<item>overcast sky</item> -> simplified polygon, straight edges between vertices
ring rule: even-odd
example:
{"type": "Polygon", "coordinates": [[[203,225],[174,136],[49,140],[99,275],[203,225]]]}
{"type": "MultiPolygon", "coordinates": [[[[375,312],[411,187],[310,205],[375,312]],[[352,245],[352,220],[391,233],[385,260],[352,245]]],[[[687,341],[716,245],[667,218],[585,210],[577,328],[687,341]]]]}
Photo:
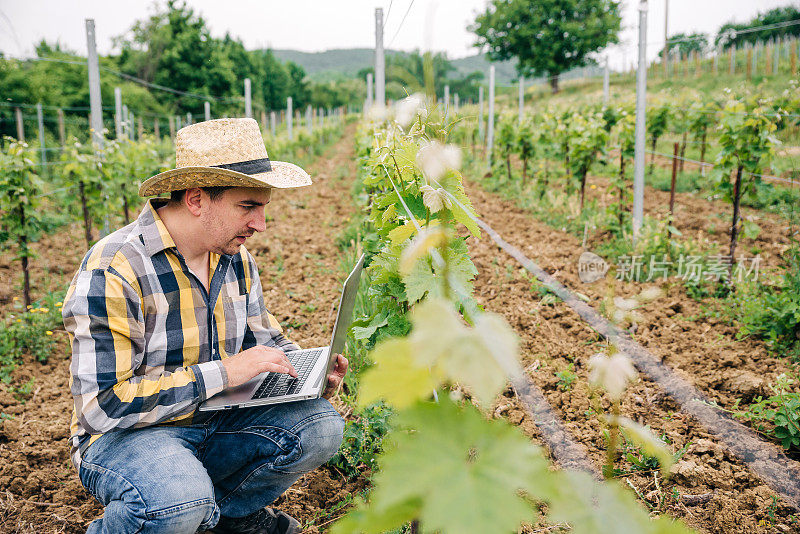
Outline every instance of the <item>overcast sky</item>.
{"type": "MultiPolygon", "coordinates": [[[[486,0],[189,0],[188,4],[206,19],[213,36],[222,36],[227,32],[241,39],[247,48],[267,47],[317,51],[335,48],[374,47],[375,7],[383,7],[386,16],[384,42],[386,47],[410,51],[416,48],[447,52],[451,59],[474,54],[473,35],[465,29],[474,19],[475,14],[485,9],[486,0]]],[[[135,20],[144,18],[155,9],[153,0],[0,0],[0,50],[9,55],[29,55],[38,40],[58,41],[81,54],[86,54],[84,18],[95,18],[98,49],[102,55],[113,51],[111,38],[127,31],[135,20]]],[[[713,34],[720,25],[731,20],[739,22],[748,20],[758,12],[779,6],[800,5],[800,0],[669,0],[669,33],[702,31],[713,34]]],[[[625,0],[623,4],[623,45],[608,52],[613,64],[618,67],[626,58],[629,63],[635,58],[638,18],[635,0],[625,0]]],[[[648,19],[648,55],[653,57],[663,45],[665,0],[650,0],[648,19]]]]}

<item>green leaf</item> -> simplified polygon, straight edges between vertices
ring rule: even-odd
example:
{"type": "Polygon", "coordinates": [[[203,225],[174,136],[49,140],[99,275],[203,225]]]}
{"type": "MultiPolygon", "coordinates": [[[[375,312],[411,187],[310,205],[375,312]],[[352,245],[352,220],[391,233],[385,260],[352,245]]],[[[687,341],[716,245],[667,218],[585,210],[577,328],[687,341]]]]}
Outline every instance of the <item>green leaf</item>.
{"type": "Polygon", "coordinates": [[[761,229],[755,222],[748,220],[744,220],[742,224],[742,228],[743,234],[746,238],[751,240],[755,240],[760,233],[761,229]]]}
{"type": "Polygon", "coordinates": [[[331,534],[381,534],[418,517],[421,506],[419,499],[412,499],[404,503],[400,503],[388,510],[377,511],[373,508],[368,508],[362,499],[356,503],[356,508],[334,524],[330,531],[331,534]]]}
{"type": "Polygon", "coordinates": [[[648,456],[655,457],[658,461],[664,476],[668,476],[671,467],[673,463],[673,457],[671,452],[663,442],[653,435],[650,430],[628,418],[624,417],[612,417],[608,418],[611,424],[618,424],[629,439],[634,443],[642,448],[644,453],[648,456]]]}
{"type": "Polygon", "coordinates": [[[359,326],[352,326],[353,337],[358,340],[369,339],[375,332],[379,328],[388,324],[388,320],[387,316],[384,312],[383,314],[376,314],[367,325],[363,327],[359,326]]]}
{"type": "Polygon", "coordinates": [[[381,469],[374,477],[375,489],[365,510],[372,518],[395,517],[397,522],[390,526],[396,527],[408,518],[410,503],[417,503],[416,515],[426,531],[457,534],[514,532],[522,521],[534,521],[537,512],[518,493],[523,489],[535,496],[554,492],[557,475],[549,470],[547,462],[539,451],[519,429],[503,421],[487,421],[474,407],[459,408],[443,394],[437,404],[419,403],[397,416],[397,424],[410,430],[398,432],[381,463],[381,469]]]}
{"type": "Polygon", "coordinates": [[[419,399],[429,397],[436,384],[429,369],[418,365],[412,354],[412,345],[407,338],[399,338],[385,341],[379,344],[371,354],[375,365],[364,372],[361,381],[359,397],[359,406],[366,406],[379,399],[384,399],[399,410],[419,399]]]}
{"type": "Polygon", "coordinates": [[[439,361],[439,366],[448,377],[464,385],[470,390],[477,401],[483,406],[488,407],[504,387],[506,383],[506,378],[502,368],[494,359],[490,351],[481,338],[473,334],[460,337],[450,348],[446,355],[439,361]]]}
{"type": "Polygon", "coordinates": [[[458,200],[458,202],[453,202],[450,209],[455,219],[466,227],[474,237],[480,238],[480,230],[477,224],[472,217],[476,217],[477,215],[468,196],[465,194],[459,173],[454,172],[449,172],[440,182],[441,186],[458,200]],[[466,212],[461,206],[462,205],[467,208],[466,212]]]}
{"type": "MultiPolygon", "coordinates": [[[[563,473],[564,482],[549,500],[549,519],[554,522],[569,522],[573,529],[573,534],[595,534],[609,531],[609,525],[613,525],[613,533],[618,534],[646,534],[660,531],[662,525],[650,521],[648,516],[629,493],[615,481],[600,483],[586,473],[571,471],[563,473]]],[[[686,532],[685,528],[673,532],[686,532]]]]}
{"type": "Polygon", "coordinates": [[[483,313],[475,319],[475,333],[482,341],[494,359],[508,377],[521,376],[521,370],[517,356],[518,352],[518,337],[502,316],[492,313],[483,313]]]}
{"type": "Polygon", "coordinates": [[[414,223],[410,221],[402,225],[395,228],[388,233],[388,237],[392,244],[396,246],[401,244],[411,237],[416,230],[414,223]]]}
{"type": "Polygon", "coordinates": [[[402,276],[409,304],[413,304],[419,301],[429,292],[434,295],[438,294],[441,283],[432,270],[430,259],[427,257],[418,260],[408,274],[402,276]]]}

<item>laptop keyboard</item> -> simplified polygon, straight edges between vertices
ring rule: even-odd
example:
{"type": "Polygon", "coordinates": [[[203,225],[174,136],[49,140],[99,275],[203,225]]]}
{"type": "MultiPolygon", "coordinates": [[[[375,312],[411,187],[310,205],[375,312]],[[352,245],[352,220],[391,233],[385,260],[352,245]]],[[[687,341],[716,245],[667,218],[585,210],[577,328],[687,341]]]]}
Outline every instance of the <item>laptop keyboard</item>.
{"type": "Polygon", "coordinates": [[[299,375],[295,378],[287,374],[279,373],[269,373],[260,386],[253,395],[254,400],[255,399],[288,395],[299,392],[305,383],[319,356],[325,350],[325,348],[294,351],[287,353],[287,357],[299,375]]]}

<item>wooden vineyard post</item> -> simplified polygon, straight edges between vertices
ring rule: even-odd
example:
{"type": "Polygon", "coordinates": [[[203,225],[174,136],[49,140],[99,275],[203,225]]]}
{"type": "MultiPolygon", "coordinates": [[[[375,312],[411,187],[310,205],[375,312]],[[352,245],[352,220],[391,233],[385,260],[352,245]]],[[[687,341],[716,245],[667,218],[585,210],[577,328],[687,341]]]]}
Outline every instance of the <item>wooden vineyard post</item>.
{"type": "Polygon", "coordinates": [[[144,131],[143,119],[139,116],[137,119],[137,139],[141,139],[143,135],[144,131]]]}
{"type": "Polygon", "coordinates": [[[751,47],[747,49],[746,59],[745,64],[746,62],[746,77],[749,81],[752,77],[752,68],[753,52],[751,47]]]}
{"type": "Polygon", "coordinates": [[[59,139],[61,147],[64,147],[66,143],[65,124],[64,118],[64,114],[63,110],[59,108],[57,111],[58,125],[59,139]]]}
{"type": "Polygon", "coordinates": [[[169,117],[169,127],[170,137],[174,144],[175,132],[175,120],[174,118],[171,114],[169,117]]]}
{"type": "Polygon", "coordinates": [[[672,167],[671,185],[670,190],[669,213],[670,221],[672,221],[674,210],[674,201],[675,197],[676,181],[678,162],[678,157],[679,143],[675,142],[674,145],[672,167]]]}
{"type": "Polygon", "coordinates": [[[773,71],[772,57],[770,47],[765,52],[765,65],[764,74],[767,75],[774,74],[773,71]]]}
{"type": "Polygon", "coordinates": [[[37,127],[40,146],[40,158],[41,166],[40,175],[45,177],[47,170],[46,147],[44,125],[43,108],[41,102],[39,102],[36,107],[37,111],[37,127]]]}
{"type": "Polygon", "coordinates": [[[700,78],[701,74],[701,57],[699,53],[697,52],[696,51],[694,55],[695,59],[695,76],[700,78]]]}
{"type": "Polygon", "coordinates": [[[160,134],[159,119],[155,117],[154,122],[154,135],[157,141],[160,142],[161,140],[160,134]]]}
{"type": "Polygon", "coordinates": [[[790,71],[792,77],[796,76],[797,72],[797,52],[795,48],[796,47],[792,47],[790,53],[790,71]]]}
{"type": "Polygon", "coordinates": [[[734,46],[732,46],[728,48],[729,65],[730,64],[729,74],[732,75],[735,73],[735,63],[734,46]]]}
{"type": "Polygon", "coordinates": [[[729,278],[731,286],[733,285],[733,267],[735,259],[735,252],[737,241],[739,225],[740,192],[743,166],[739,165],[736,171],[733,194],[734,200],[730,245],[730,269],[729,278]]]}

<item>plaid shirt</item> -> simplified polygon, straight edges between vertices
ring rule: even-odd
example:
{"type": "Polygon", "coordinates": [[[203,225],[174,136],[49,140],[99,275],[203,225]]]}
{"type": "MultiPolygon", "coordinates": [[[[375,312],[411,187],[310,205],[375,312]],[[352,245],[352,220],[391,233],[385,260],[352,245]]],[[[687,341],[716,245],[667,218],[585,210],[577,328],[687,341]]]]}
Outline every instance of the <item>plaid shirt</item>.
{"type": "Polygon", "coordinates": [[[136,221],[101,240],[90,249],[70,285],[63,305],[63,320],[72,345],[71,384],[74,406],[71,428],[71,457],[76,468],[80,465],[82,452],[103,433],[115,430],[143,427],[160,423],[191,424],[199,403],[227,387],[227,374],[220,360],[257,345],[266,345],[287,351],[299,348],[282,335],[279,323],[265,309],[259,275],[253,258],[243,246],[235,256],[210,254],[209,273],[213,273],[208,292],[188,267],[156,210],[163,203],[151,199],[136,221]]]}

